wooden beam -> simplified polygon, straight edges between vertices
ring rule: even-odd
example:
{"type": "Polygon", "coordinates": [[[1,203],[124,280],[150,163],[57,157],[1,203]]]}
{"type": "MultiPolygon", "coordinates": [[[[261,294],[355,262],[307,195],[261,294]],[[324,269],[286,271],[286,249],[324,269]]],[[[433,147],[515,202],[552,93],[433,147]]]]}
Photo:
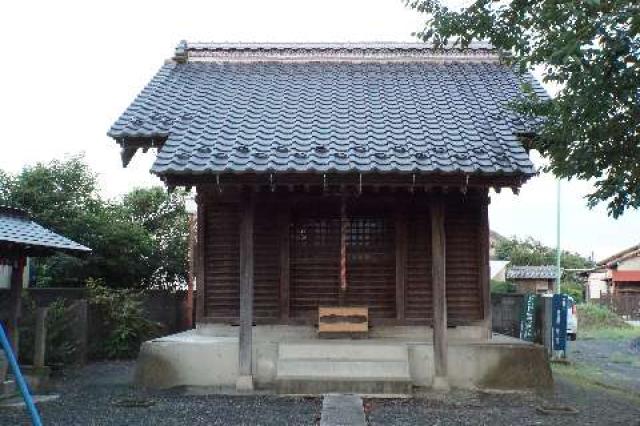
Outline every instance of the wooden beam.
{"type": "Polygon", "coordinates": [[[433,387],[441,389],[448,388],[448,368],[447,355],[448,351],[447,328],[446,272],[446,251],[445,228],[445,209],[444,196],[434,196],[430,206],[432,239],[431,244],[432,259],[433,315],[433,334],[434,364],[435,370],[433,387]]]}
{"type": "Polygon", "coordinates": [[[396,318],[399,320],[405,320],[405,297],[406,277],[407,255],[407,217],[402,204],[396,204],[395,219],[395,247],[396,257],[395,261],[396,265],[396,318]]]}
{"type": "Polygon", "coordinates": [[[25,256],[21,255],[12,262],[11,284],[9,298],[9,315],[7,323],[8,332],[14,354],[18,357],[19,338],[18,327],[21,309],[21,298],[23,287],[23,277],[26,260],[25,256]]]}
{"type": "Polygon", "coordinates": [[[196,194],[197,212],[196,225],[197,229],[195,265],[196,286],[196,323],[201,322],[207,313],[205,313],[205,300],[206,286],[205,279],[206,255],[205,250],[206,222],[207,212],[205,196],[199,186],[196,194]]]}
{"type": "Polygon", "coordinates": [[[280,238],[280,319],[283,324],[288,323],[290,312],[290,236],[289,232],[290,222],[290,206],[287,202],[283,202],[278,213],[278,226],[280,238]]]}
{"type": "Polygon", "coordinates": [[[483,304],[482,306],[483,322],[487,338],[490,339],[492,336],[492,320],[490,282],[490,240],[490,233],[488,207],[490,200],[487,193],[483,200],[480,201],[479,212],[480,218],[478,234],[479,234],[479,252],[478,256],[479,264],[479,289],[481,292],[483,304]]]}
{"type": "Polygon", "coordinates": [[[236,388],[241,391],[249,391],[253,389],[252,370],[252,337],[253,315],[254,273],[254,202],[252,192],[245,192],[240,205],[241,212],[240,231],[240,319],[239,342],[239,377],[236,388]]]}
{"type": "MultiPolygon", "coordinates": [[[[511,187],[521,186],[530,176],[518,174],[508,175],[504,174],[498,175],[451,173],[369,173],[363,176],[364,186],[373,189],[376,185],[388,188],[424,188],[428,189],[440,187],[464,188],[511,187]]],[[[282,187],[292,186],[309,189],[313,188],[321,192],[325,184],[325,178],[329,188],[334,187],[337,191],[341,187],[361,188],[359,173],[276,173],[275,178],[275,185],[282,187]]],[[[271,173],[222,173],[218,175],[219,183],[226,189],[231,186],[272,187],[270,179],[271,173]]],[[[162,176],[165,184],[182,185],[216,184],[216,177],[212,174],[188,175],[176,175],[169,174],[162,176]]]]}
{"type": "Polygon", "coordinates": [[[125,167],[126,168],[137,151],[139,149],[136,147],[130,147],[126,146],[128,147],[122,147],[121,150],[121,160],[124,168],[125,167]]]}

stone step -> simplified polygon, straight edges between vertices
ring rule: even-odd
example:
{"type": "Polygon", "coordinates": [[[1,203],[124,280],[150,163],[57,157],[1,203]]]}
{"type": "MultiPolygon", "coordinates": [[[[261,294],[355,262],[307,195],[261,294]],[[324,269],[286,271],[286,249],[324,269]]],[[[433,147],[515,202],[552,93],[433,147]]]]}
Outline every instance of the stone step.
{"type": "Polygon", "coordinates": [[[403,381],[377,381],[365,380],[355,381],[321,380],[289,379],[280,379],[276,378],[275,385],[276,391],[281,394],[294,394],[315,395],[331,393],[345,393],[367,395],[383,394],[390,395],[407,395],[412,393],[412,386],[411,382],[403,381]]]}
{"type": "Polygon", "coordinates": [[[409,366],[408,361],[359,361],[351,360],[347,361],[330,359],[325,360],[311,359],[302,359],[298,360],[290,359],[278,361],[277,370],[277,378],[282,379],[293,379],[297,378],[309,380],[325,380],[338,379],[344,381],[373,380],[388,381],[401,381],[410,380],[409,366]]]}
{"type": "Polygon", "coordinates": [[[406,345],[398,344],[394,344],[335,342],[325,340],[320,342],[286,343],[279,344],[279,352],[278,356],[280,360],[291,359],[303,359],[308,360],[315,359],[319,359],[371,361],[403,361],[408,360],[408,349],[406,345]]]}
{"type": "Polygon", "coordinates": [[[322,342],[280,343],[277,363],[276,382],[278,390],[282,393],[317,393],[340,392],[363,393],[409,393],[411,385],[409,366],[408,349],[406,345],[401,345],[355,342],[342,342],[320,341],[322,342]]]}

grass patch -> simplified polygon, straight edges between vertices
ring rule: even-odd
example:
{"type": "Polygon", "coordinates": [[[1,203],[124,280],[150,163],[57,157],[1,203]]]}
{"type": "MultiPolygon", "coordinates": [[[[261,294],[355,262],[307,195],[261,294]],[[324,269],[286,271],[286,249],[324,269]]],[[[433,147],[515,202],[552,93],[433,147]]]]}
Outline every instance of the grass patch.
{"type": "Polygon", "coordinates": [[[605,307],[593,304],[581,304],[577,306],[578,312],[579,330],[578,334],[581,339],[599,339],[622,340],[632,339],[640,337],[640,327],[635,327],[628,324],[619,316],[605,307]]]}
{"type": "Polygon", "coordinates": [[[603,381],[605,377],[601,369],[598,367],[581,363],[552,363],[551,367],[554,374],[559,374],[562,376],[573,380],[572,381],[606,385],[603,381]]]}
{"type": "Polygon", "coordinates": [[[629,365],[633,367],[640,367],[640,357],[633,355],[619,352],[615,352],[611,355],[610,359],[612,363],[619,364],[629,365]]]}
{"type": "Polygon", "coordinates": [[[632,390],[611,384],[607,383],[605,375],[601,369],[595,366],[579,363],[572,363],[568,364],[552,364],[551,366],[554,376],[558,375],[570,381],[575,384],[584,388],[598,389],[606,391],[639,403],[640,403],[640,394],[632,390]]]}
{"type": "Polygon", "coordinates": [[[633,327],[628,324],[619,316],[611,311],[607,308],[596,304],[581,304],[577,306],[580,325],[585,328],[628,328],[633,327]]]}
{"type": "Polygon", "coordinates": [[[607,328],[585,329],[579,329],[579,339],[594,339],[617,340],[630,340],[636,338],[640,338],[640,327],[634,327],[630,326],[629,328],[607,328]]]}

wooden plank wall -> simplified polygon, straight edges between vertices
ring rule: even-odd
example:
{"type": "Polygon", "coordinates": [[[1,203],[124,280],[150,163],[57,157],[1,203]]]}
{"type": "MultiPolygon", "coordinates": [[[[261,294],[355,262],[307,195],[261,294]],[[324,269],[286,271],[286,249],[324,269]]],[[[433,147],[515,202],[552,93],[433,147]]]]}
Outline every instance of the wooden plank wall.
{"type": "Polygon", "coordinates": [[[431,252],[431,225],[428,202],[416,199],[408,206],[407,258],[405,301],[405,313],[407,320],[431,325],[432,315],[432,293],[431,252]]]}
{"type": "MultiPolygon", "coordinates": [[[[285,202],[274,194],[257,198],[255,221],[255,273],[254,318],[257,323],[300,322],[316,322],[318,305],[337,306],[339,302],[340,200],[336,197],[321,197],[285,202]],[[281,280],[287,278],[290,314],[282,316],[281,292],[287,290],[281,280]],[[289,256],[284,258],[281,248],[286,240],[281,236],[283,228],[289,232],[289,256]],[[281,224],[283,206],[290,206],[290,225],[286,227],[281,224]],[[289,276],[281,274],[282,266],[289,264],[289,276]]],[[[403,203],[363,202],[364,198],[351,200],[349,210],[353,230],[349,243],[347,277],[349,286],[345,299],[346,304],[369,305],[371,320],[416,324],[432,324],[431,253],[431,229],[428,197],[410,197],[403,203]],[[395,229],[399,213],[406,223],[406,238],[404,313],[405,319],[397,319],[395,229]],[[368,238],[369,254],[361,238],[368,238]],[[371,235],[363,236],[365,228],[371,228],[371,235]]],[[[480,272],[479,252],[480,206],[473,198],[448,197],[445,215],[448,317],[452,325],[482,320],[482,299],[479,276],[480,272]]],[[[207,321],[237,323],[239,315],[239,212],[237,202],[217,201],[207,203],[205,270],[206,282],[204,317],[207,321]]]]}
{"type": "Polygon", "coordinates": [[[452,324],[481,320],[482,318],[483,300],[481,292],[480,272],[478,258],[479,254],[480,208],[477,200],[449,199],[446,209],[445,218],[446,252],[446,290],[448,317],[452,324]]]}
{"type": "MultiPolygon", "coordinates": [[[[480,241],[479,237],[480,229],[479,205],[476,199],[466,199],[461,196],[454,197],[450,196],[446,205],[445,218],[447,301],[449,321],[453,324],[467,323],[482,319],[482,305],[483,301],[480,284],[480,271],[478,257],[480,241]]],[[[414,199],[408,208],[407,263],[405,297],[405,314],[408,322],[431,324],[432,318],[431,246],[431,229],[428,199],[414,199]]]]}
{"type": "Polygon", "coordinates": [[[205,279],[206,285],[205,289],[204,312],[205,317],[224,322],[237,322],[239,315],[239,209],[238,203],[208,202],[205,233],[205,279]]]}
{"type": "Polygon", "coordinates": [[[254,294],[254,319],[258,322],[277,322],[280,315],[280,248],[281,242],[279,237],[278,216],[279,203],[273,200],[257,201],[255,210],[254,225],[255,230],[254,251],[254,266],[255,274],[254,281],[255,285],[254,294]]]}

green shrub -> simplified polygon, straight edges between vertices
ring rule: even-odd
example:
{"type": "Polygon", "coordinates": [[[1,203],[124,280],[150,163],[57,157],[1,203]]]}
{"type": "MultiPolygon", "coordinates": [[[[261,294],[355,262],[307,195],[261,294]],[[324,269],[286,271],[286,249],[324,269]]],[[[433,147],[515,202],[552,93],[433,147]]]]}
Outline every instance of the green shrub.
{"type": "Polygon", "coordinates": [[[499,281],[491,280],[491,293],[499,294],[504,293],[515,293],[516,289],[516,287],[513,283],[506,281],[499,281]]]}
{"type": "Polygon", "coordinates": [[[583,292],[583,288],[581,284],[574,282],[562,282],[561,287],[562,293],[567,294],[573,298],[577,302],[575,303],[580,303],[584,301],[583,292]]]}
{"type": "Polygon", "coordinates": [[[579,324],[581,328],[588,329],[615,328],[627,328],[631,327],[619,316],[611,311],[606,307],[595,304],[577,304],[579,324]]]}
{"type": "Polygon", "coordinates": [[[99,346],[96,350],[98,356],[109,358],[130,358],[136,356],[142,342],[156,335],[159,325],[149,320],[146,316],[141,293],[126,289],[114,289],[104,286],[102,282],[89,279],[86,284],[89,291],[89,303],[97,308],[102,321],[103,330],[105,334],[99,342],[99,346]]]}

